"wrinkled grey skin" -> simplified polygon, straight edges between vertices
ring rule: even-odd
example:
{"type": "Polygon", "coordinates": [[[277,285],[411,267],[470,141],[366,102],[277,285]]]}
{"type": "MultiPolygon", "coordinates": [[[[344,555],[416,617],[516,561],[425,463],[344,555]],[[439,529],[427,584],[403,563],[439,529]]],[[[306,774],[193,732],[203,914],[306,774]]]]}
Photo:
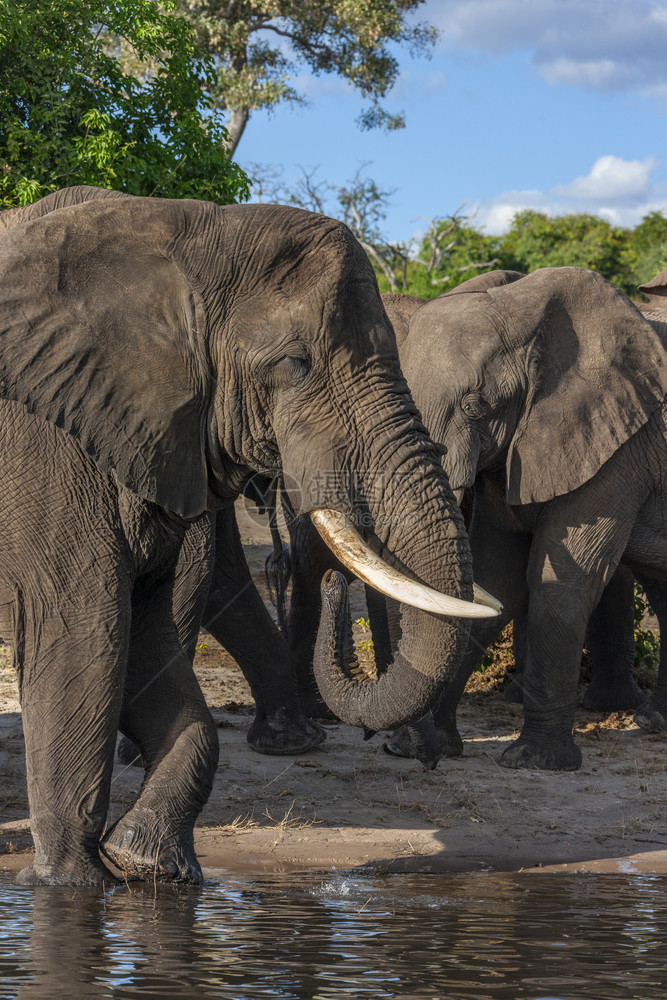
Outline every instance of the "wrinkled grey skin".
{"type": "MultiPolygon", "coordinates": [[[[588,621],[616,567],[623,561],[642,583],[659,618],[667,611],[664,589],[667,576],[667,516],[661,483],[667,459],[663,407],[666,372],[664,349],[658,335],[626,298],[596,274],[575,268],[539,270],[507,286],[458,297],[448,294],[418,310],[401,354],[403,367],[433,437],[448,448],[444,464],[455,490],[476,486],[470,535],[477,581],[505,603],[501,618],[472,627],[470,648],[458,678],[471,672],[481,649],[492,643],[502,627],[528,603],[526,666],[523,685],[525,722],[519,739],[502,754],[503,765],[576,770],[582,757],[571,736],[580,654],[588,621]]],[[[667,714],[666,679],[662,670],[658,688],[637,718],[664,723],[667,714]]],[[[456,699],[446,692],[435,717],[436,726],[452,738],[456,699]]]]}
{"type": "MultiPolygon", "coordinates": [[[[627,710],[635,708],[646,698],[631,677],[634,658],[633,612],[633,574],[625,567],[619,566],[591,616],[587,629],[586,642],[592,656],[593,675],[583,700],[584,707],[597,711],[627,710]]],[[[286,631],[300,675],[302,690],[312,676],[311,665],[319,612],[318,580],[330,565],[340,570],[306,519],[297,519],[291,530],[293,586],[286,631]]],[[[443,753],[454,757],[462,752],[462,743],[455,724],[456,709],[469,674],[466,668],[447,687],[435,748],[428,718],[420,725],[401,730],[388,740],[384,747],[392,754],[418,757],[430,768],[443,753]]],[[[400,633],[400,619],[394,606],[367,587],[367,599],[374,639],[374,648],[378,669],[391,660],[392,650],[400,633]]],[[[515,653],[518,671],[517,679],[506,692],[509,700],[521,701],[523,697],[522,676],[526,655],[525,610],[515,616],[515,653]]],[[[493,272],[477,277],[459,286],[458,294],[506,285],[524,276],[516,272],[493,272]]],[[[384,296],[383,301],[396,330],[397,324],[390,300],[401,296],[384,296]]],[[[515,534],[513,541],[521,555],[524,544],[524,534],[515,534]]],[[[421,390],[418,386],[412,392],[421,401],[421,390]]],[[[461,305],[470,299],[460,299],[461,305]]]]}
{"type": "MultiPolygon", "coordinates": [[[[284,623],[283,631],[289,645],[296,672],[300,698],[308,713],[314,717],[331,717],[331,713],[322,699],[313,675],[313,655],[320,618],[321,604],[319,588],[322,577],[329,568],[342,573],[350,582],[355,578],[335,557],[324,543],[308,517],[293,517],[288,509],[284,509],[285,519],[289,527],[291,559],[290,565],[291,597],[288,610],[282,603],[285,599],[284,589],[272,587],[277,594],[279,617],[284,623]]],[[[391,661],[399,638],[391,647],[386,621],[385,598],[366,586],[367,601],[372,609],[374,651],[377,667],[382,673],[391,661]]],[[[410,317],[425,301],[415,296],[388,293],[381,296],[384,307],[393,329],[397,345],[401,345],[407,335],[410,317]]],[[[277,562],[273,562],[273,572],[278,575],[277,562]]],[[[270,562],[266,571],[272,571],[270,562]]]]}
{"type": "MultiPolygon", "coordinates": [[[[175,578],[191,526],[230,505],[253,473],[285,474],[293,507],[364,513],[365,533],[385,558],[436,589],[469,600],[472,594],[471,555],[459,511],[400,371],[394,339],[366,255],[344,225],[297,209],[263,205],[223,207],[200,202],[118,197],[61,208],[8,230],[0,243],[0,440],[5,487],[0,498],[0,630],[11,629],[20,684],[35,860],[19,877],[24,884],[97,883],[110,878],[98,848],[127,874],[196,881],[202,876],[193,849],[193,824],[209,793],[217,762],[218,736],[173,621],[175,578]],[[117,728],[140,747],[148,769],[138,800],[110,830],[104,831],[117,728]],[[358,469],[383,469],[383,491],[343,488],[358,469]],[[404,511],[414,506],[414,484],[420,483],[419,517],[403,528],[404,511]]],[[[468,631],[451,619],[426,636],[423,613],[409,609],[398,654],[382,679],[362,686],[332,672],[331,693],[341,688],[335,710],[362,725],[397,724],[421,716],[445,677],[457,669],[468,631]],[[449,662],[432,663],[443,648],[452,652],[449,662]]],[[[199,581],[212,565],[205,528],[182,566],[199,581]]],[[[206,593],[194,582],[185,592],[206,593]]]]}
{"type": "MultiPolygon", "coordinates": [[[[582,706],[587,710],[599,712],[631,711],[637,708],[646,700],[646,696],[634,680],[633,673],[635,656],[634,619],[634,574],[621,563],[605,588],[587,626],[585,643],[591,658],[591,679],[582,699],[582,706]]],[[[515,676],[504,692],[507,701],[519,703],[523,701],[523,680],[527,651],[527,612],[514,619],[513,629],[514,633],[513,648],[516,671],[515,676]]]]}
{"type": "MultiPolygon", "coordinates": [[[[182,646],[193,654],[197,636],[197,618],[202,616],[202,605],[205,600],[202,624],[235,658],[251,688],[256,706],[256,715],[247,736],[249,745],[258,752],[271,755],[301,753],[319,745],[325,738],[324,730],[306,717],[299,703],[290,651],[267,611],[250,576],[232,506],[210,515],[210,526],[199,522],[188,529],[191,537],[177,564],[173,599],[175,620],[182,646]],[[210,572],[205,575],[194,573],[187,563],[187,552],[201,543],[210,554],[210,572]],[[200,539],[200,532],[208,532],[206,540],[200,539]]],[[[55,192],[34,204],[0,213],[0,238],[18,225],[62,208],[90,201],[127,198],[123,193],[87,186],[76,186],[55,192]]],[[[119,758],[126,763],[141,763],[140,750],[124,737],[119,748],[119,758]]]]}
{"type": "MultiPolygon", "coordinates": [[[[589,618],[588,640],[596,667],[585,702],[589,708],[634,707],[642,697],[630,674],[633,659],[632,610],[633,572],[640,578],[659,617],[662,604],[663,513],[660,481],[663,441],[660,425],[665,364],[659,323],[651,331],[628,300],[592,273],[574,269],[552,269],[526,278],[512,271],[480,276],[416,311],[400,355],[403,366],[433,438],[448,449],[443,461],[456,489],[476,488],[471,538],[478,582],[505,602],[503,618],[473,625],[470,647],[458,676],[447,685],[435,718],[442,752],[452,755],[462,752],[455,720],[457,704],[472,668],[508,620],[525,621],[528,697],[524,732],[502,761],[509,766],[575,769],[581,760],[571,734],[581,647],[589,618]],[[529,491],[547,483],[547,493],[521,496],[527,482],[529,491]],[[613,499],[617,506],[607,518],[607,508],[613,499]]],[[[307,524],[298,523],[295,584],[299,605],[326,558],[307,524]]],[[[662,663],[658,690],[637,713],[637,721],[647,729],[664,729],[666,668],[662,663]]],[[[391,606],[379,602],[380,642],[375,654],[382,663],[400,633],[400,621],[391,606]]],[[[419,726],[397,734],[388,744],[389,751],[417,757],[419,726]]],[[[289,640],[305,663],[313,624],[289,640]]]]}

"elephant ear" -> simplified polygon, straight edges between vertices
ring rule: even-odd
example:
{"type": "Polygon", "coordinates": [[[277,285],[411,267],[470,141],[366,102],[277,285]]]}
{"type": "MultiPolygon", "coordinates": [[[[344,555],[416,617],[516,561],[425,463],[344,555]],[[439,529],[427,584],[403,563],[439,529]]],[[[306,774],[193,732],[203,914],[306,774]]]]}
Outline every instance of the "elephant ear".
{"type": "Polygon", "coordinates": [[[511,442],[507,458],[507,500],[512,504],[543,502],[576,489],[593,477],[618,448],[638,431],[664,400],[667,377],[666,353],[658,335],[625,295],[595,272],[577,268],[551,268],[535,271],[510,288],[490,291],[506,320],[513,351],[524,354],[528,379],[528,391],[523,412],[511,442]]]}
{"type": "Polygon", "coordinates": [[[11,229],[0,244],[0,396],[19,402],[31,412],[71,433],[104,471],[115,473],[119,481],[138,495],[188,518],[206,509],[208,489],[205,447],[208,406],[212,381],[208,372],[204,310],[181,272],[165,252],[159,226],[137,234],[132,225],[141,206],[138,199],[99,201],[67,208],[11,229]]]}

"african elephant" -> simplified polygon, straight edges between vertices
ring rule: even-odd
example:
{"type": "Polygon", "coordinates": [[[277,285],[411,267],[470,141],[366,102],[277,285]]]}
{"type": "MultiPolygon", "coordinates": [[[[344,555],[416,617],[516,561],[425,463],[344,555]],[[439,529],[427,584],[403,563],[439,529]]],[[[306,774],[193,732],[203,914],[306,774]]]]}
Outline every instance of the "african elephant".
{"type": "MultiPolygon", "coordinates": [[[[620,566],[606,588],[589,621],[586,641],[592,655],[593,676],[584,697],[584,706],[590,709],[606,711],[636,708],[644,698],[631,675],[634,658],[633,613],[633,575],[620,566]]],[[[308,518],[297,518],[290,525],[292,591],[289,611],[281,610],[285,633],[294,657],[301,691],[308,691],[308,685],[314,685],[312,669],[313,652],[320,615],[319,580],[329,567],[345,572],[319,537],[308,518]]],[[[376,665],[381,672],[392,657],[392,648],[401,632],[396,607],[367,586],[366,595],[373,634],[376,665]]],[[[476,298],[466,294],[512,284],[525,276],[518,272],[496,271],[477,276],[463,283],[449,295],[467,296],[456,300],[462,310],[476,298]]],[[[406,327],[423,301],[410,296],[383,295],[383,303],[396,333],[402,356],[406,327]]],[[[413,730],[396,734],[385,745],[390,752],[406,756],[420,756],[418,749],[425,741],[413,730]]],[[[522,610],[515,615],[515,655],[518,672],[522,672],[525,655],[525,614],[522,610]]],[[[452,721],[440,734],[440,752],[458,756],[463,746],[452,721]]],[[[518,676],[508,690],[510,700],[523,700],[522,682],[518,676]]],[[[474,491],[470,490],[460,498],[469,515],[472,510],[474,491]]],[[[420,405],[424,400],[424,386],[414,383],[411,391],[420,405]]],[[[456,706],[462,692],[451,682],[449,704],[456,706]]],[[[512,539],[520,552],[523,546],[523,535],[518,534],[512,539]]],[[[457,681],[464,686],[468,676],[461,674],[457,681]]],[[[441,373],[441,365],[435,364],[435,372],[441,373]]],[[[431,755],[431,764],[437,757],[437,753],[431,755]]]]}
{"type": "MultiPolygon", "coordinates": [[[[204,595],[190,591],[189,552],[202,544],[206,550],[212,545],[209,595],[203,610],[202,624],[236,660],[251,688],[256,706],[256,714],[247,736],[249,745],[258,752],[266,754],[287,754],[304,752],[320,744],[325,738],[325,731],[306,717],[299,703],[296,687],[296,677],[289,648],[268,614],[249,573],[235,519],[234,509],[231,505],[209,515],[210,524],[199,521],[188,529],[176,569],[173,599],[175,620],[181,643],[193,656],[197,633],[193,619],[201,615],[204,595]],[[206,531],[212,536],[204,542],[199,536],[206,531]]],[[[88,186],[75,186],[54,192],[34,204],[0,212],[0,238],[18,225],[44,216],[60,209],[90,201],[128,198],[124,193],[88,186]]],[[[132,742],[124,738],[119,746],[119,757],[124,762],[140,762],[141,754],[132,742]]],[[[195,574],[195,587],[199,586],[199,577],[195,574]]]]}
{"type": "MultiPolygon", "coordinates": [[[[454,739],[457,698],[482,649],[490,645],[503,625],[527,605],[527,658],[524,682],[524,725],[519,739],[503,753],[505,766],[576,770],[582,757],[571,735],[580,655],[587,621],[619,562],[631,567],[662,621],[666,613],[667,533],[661,481],[667,459],[663,406],[667,369],[661,337],[624,295],[595,273],[574,267],[538,270],[506,286],[462,295],[446,294],[417,311],[400,359],[432,437],[448,449],[443,461],[455,491],[476,485],[470,534],[476,577],[504,601],[504,611],[491,627],[472,627],[470,648],[456,680],[446,687],[434,720],[447,739],[454,739]]],[[[637,717],[667,720],[667,678],[661,669],[658,689],[637,717]]]]}
{"type": "MultiPolygon", "coordinates": [[[[0,628],[13,634],[25,736],[35,862],[19,876],[23,884],[96,883],[111,878],[97,850],[127,874],[197,881],[202,876],[193,848],[193,822],[208,797],[217,763],[218,737],[173,619],[173,594],[178,563],[189,527],[230,505],[253,473],[283,474],[291,504],[312,516],[322,534],[347,550],[351,566],[396,597],[421,606],[403,609],[401,643],[386,674],[362,685],[330,671],[335,713],[375,730],[420,717],[447,676],[457,669],[468,639],[463,616],[496,616],[497,602],[473,603],[471,556],[463,523],[435,450],[409,394],[372,268],[347,227],[299,209],[265,205],[222,207],[203,202],[121,197],[76,204],[16,225],[0,243],[0,335],[1,457],[6,486],[0,497],[0,628]],[[117,728],[140,747],[148,768],[138,799],[109,831],[104,829],[117,728]],[[352,526],[357,516],[370,546],[352,526]]],[[[193,605],[202,600],[211,561],[204,530],[186,567],[193,605]]]]}

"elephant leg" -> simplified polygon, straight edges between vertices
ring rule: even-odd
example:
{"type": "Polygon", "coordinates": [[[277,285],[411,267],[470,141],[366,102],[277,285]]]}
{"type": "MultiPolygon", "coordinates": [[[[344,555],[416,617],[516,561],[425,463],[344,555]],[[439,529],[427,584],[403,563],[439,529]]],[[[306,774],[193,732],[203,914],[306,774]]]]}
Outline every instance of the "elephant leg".
{"type": "Polygon", "coordinates": [[[271,618],[252,580],[243,549],[234,513],[231,508],[217,512],[215,537],[216,549],[212,582],[203,616],[203,625],[237,661],[251,689],[256,706],[256,715],[247,737],[249,745],[259,753],[273,755],[301,753],[320,745],[325,738],[324,730],[306,717],[300,703],[294,665],[287,642],[271,618]]]}
{"type": "Polygon", "coordinates": [[[588,623],[586,642],[592,658],[592,678],[583,698],[583,707],[590,710],[606,712],[631,710],[637,708],[645,698],[632,675],[635,654],[634,631],[634,575],[630,569],[621,565],[617,569],[604,591],[588,623]]]}
{"type": "MultiPolygon", "coordinates": [[[[15,606],[14,655],[19,678],[25,740],[31,824],[35,847],[34,863],[19,874],[18,881],[22,885],[93,884],[113,881],[113,877],[100,858],[98,846],[107,814],[116,733],[120,713],[130,618],[129,594],[123,599],[120,571],[111,571],[106,588],[99,578],[86,580],[78,608],[65,601],[34,599],[19,591],[15,606]]],[[[77,581],[76,567],[72,566],[72,580],[77,581]]]]}
{"type": "Polygon", "coordinates": [[[657,687],[648,698],[641,704],[635,713],[634,720],[641,728],[651,732],[667,733],[667,637],[667,616],[667,583],[642,576],[638,578],[658,619],[661,639],[660,648],[660,656],[657,687]]]}
{"type": "Polygon", "coordinates": [[[502,755],[501,764],[514,768],[535,768],[547,770],[577,770],[581,763],[581,753],[572,736],[582,649],[587,623],[602,594],[605,585],[619,561],[629,537],[632,524],[615,521],[608,515],[596,517],[594,502],[590,505],[591,514],[582,520],[571,497],[561,503],[555,502],[534,533],[527,573],[529,591],[527,656],[524,677],[524,723],[520,736],[502,755]]]}
{"type": "Polygon", "coordinates": [[[150,576],[138,581],[133,595],[131,636],[124,696],[120,720],[120,730],[139,747],[146,765],[146,774],[139,797],[133,806],[104,836],[101,847],[107,858],[127,876],[152,879],[200,882],[202,877],[193,842],[194,821],[206,802],[212,786],[219,753],[217,729],[205,702],[194,673],[190,657],[183,650],[172,614],[174,578],[171,574],[156,583],[150,576]]]}
{"type": "MultiPolygon", "coordinates": [[[[185,532],[175,572],[173,592],[173,615],[181,645],[189,662],[194,659],[200,626],[210,589],[215,547],[214,522],[212,516],[206,516],[193,523],[185,532]]],[[[122,736],[118,746],[117,756],[120,763],[146,768],[146,763],[138,746],[126,736],[122,736]]]]}
{"type": "Polygon", "coordinates": [[[125,540],[118,526],[116,494],[85,454],[60,430],[3,401],[2,414],[2,450],[3,488],[0,492],[0,602],[12,606],[14,661],[18,675],[26,753],[28,793],[35,850],[34,863],[19,874],[19,884],[100,884],[114,879],[100,858],[98,846],[107,814],[116,733],[121,707],[129,636],[133,577],[125,540]]]}

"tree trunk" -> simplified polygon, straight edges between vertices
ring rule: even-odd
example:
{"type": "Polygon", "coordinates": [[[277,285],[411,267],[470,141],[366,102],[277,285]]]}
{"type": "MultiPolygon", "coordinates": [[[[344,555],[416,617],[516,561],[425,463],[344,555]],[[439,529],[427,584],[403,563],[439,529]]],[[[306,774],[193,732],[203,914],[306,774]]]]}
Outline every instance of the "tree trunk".
{"type": "Polygon", "coordinates": [[[250,109],[247,107],[239,107],[237,108],[231,108],[228,121],[226,126],[229,138],[228,137],[227,147],[230,157],[233,157],[235,153],[250,116],[250,109]]]}

